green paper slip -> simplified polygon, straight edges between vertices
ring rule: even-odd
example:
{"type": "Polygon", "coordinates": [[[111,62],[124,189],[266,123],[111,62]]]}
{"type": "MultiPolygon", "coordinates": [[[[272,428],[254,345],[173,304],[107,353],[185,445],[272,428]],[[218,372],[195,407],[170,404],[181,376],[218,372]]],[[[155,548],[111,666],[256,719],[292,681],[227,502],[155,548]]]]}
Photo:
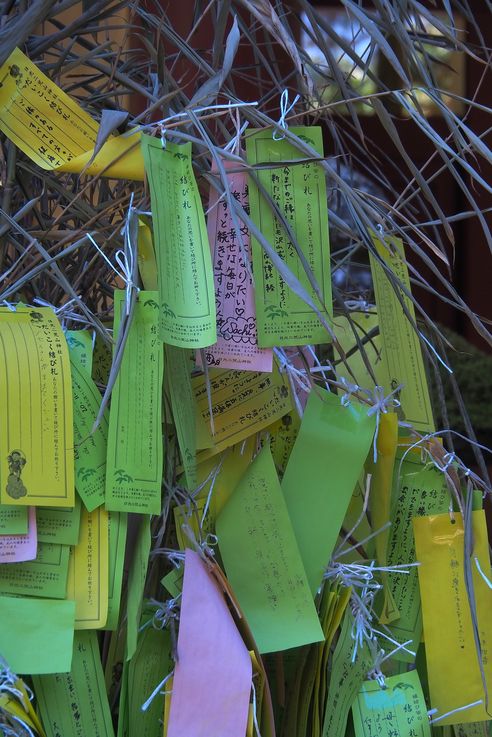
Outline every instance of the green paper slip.
{"type": "Polygon", "coordinates": [[[108,611],[107,620],[104,629],[109,630],[116,630],[118,625],[120,607],[126,544],[128,519],[126,513],[108,512],[108,529],[109,537],[108,541],[109,553],[109,577],[108,600],[108,611]]]}
{"type": "Polygon", "coordinates": [[[74,636],[72,665],[70,673],[64,674],[36,676],[33,680],[35,692],[42,721],[45,728],[47,737],[108,737],[113,737],[114,733],[108,699],[106,693],[97,636],[96,632],[76,632],[74,636]]]}
{"type": "Polygon", "coordinates": [[[17,563],[0,564],[0,594],[16,594],[24,596],[42,597],[57,599],[63,599],[66,594],[70,548],[66,545],[60,545],[48,543],[38,543],[37,558],[32,561],[17,563]]]}
{"type": "Polygon", "coordinates": [[[264,447],[251,464],[217,519],[216,528],[221,554],[229,581],[250,626],[260,653],[282,650],[322,640],[323,634],[309,588],[269,447],[264,447]]]}
{"type": "Polygon", "coordinates": [[[60,673],[69,672],[71,664],[74,629],[75,603],[71,601],[10,597],[0,596],[0,620],[3,624],[0,628],[0,652],[7,662],[12,671],[21,674],[60,673]]]}
{"type": "Polygon", "coordinates": [[[101,394],[88,372],[84,369],[71,357],[75,452],[75,482],[76,488],[87,510],[92,511],[99,506],[104,503],[108,425],[108,411],[105,412],[95,432],[92,429],[101,405],[101,394]]]}
{"type": "Polygon", "coordinates": [[[51,507],[38,507],[36,510],[38,542],[43,542],[67,545],[74,545],[78,544],[80,526],[81,508],[80,496],[76,495],[75,500],[75,506],[70,509],[51,507]]]}
{"type": "Polygon", "coordinates": [[[9,505],[0,505],[0,535],[23,535],[28,533],[28,508],[24,507],[9,505]]]}
{"type": "Polygon", "coordinates": [[[320,585],[324,570],[329,562],[356,483],[367,455],[375,430],[375,417],[367,415],[367,409],[354,401],[343,407],[339,397],[318,388],[310,393],[301,424],[300,430],[289,460],[282,482],[282,488],[311,590],[314,596],[320,585]]]}
{"type": "Polygon", "coordinates": [[[386,678],[384,690],[376,681],[367,681],[363,683],[352,706],[352,710],[355,732],[355,737],[372,737],[376,734],[380,737],[430,737],[431,731],[424,697],[417,670],[386,678]]]}
{"type": "Polygon", "coordinates": [[[118,710],[118,714],[117,737],[129,737],[129,724],[128,701],[128,676],[129,662],[126,660],[123,664],[119,697],[118,710]]]}
{"type": "Polygon", "coordinates": [[[93,352],[93,332],[89,330],[67,330],[65,333],[69,349],[71,360],[87,372],[90,376],[92,372],[93,352]]]}
{"type": "MultiPolygon", "coordinates": [[[[111,344],[104,342],[99,333],[96,333],[96,337],[94,345],[92,364],[92,378],[97,385],[106,386],[111,368],[112,362],[112,357],[111,344]]],[[[111,328],[110,324],[105,327],[111,328]]]]}
{"type": "MultiPolygon", "coordinates": [[[[283,162],[278,168],[263,168],[255,170],[257,178],[286,220],[299,245],[306,263],[318,287],[319,297],[310,283],[303,264],[287,231],[251,176],[249,187],[251,217],[263,235],[290,271],[302,285],[327,321],[332,313],[332,302],[326,183],[322,166],[316,162],[289,163],[305,156],[286,140],[274,141],[271,129],[248,131],[246,142],[248,164],[283,162]]],[[[316,314],[286,283],[259,242],[252,236],[253,265],[256,285],[255,298],[259,347],[268,347],[314,344],[329,341],[329,335],[316,314]]],[[[316,127],[289,128],[291,132],[303,138],[323,156],[322,128],[316,127]]]]}
{"type": "Polygon", "coordinates": [[[173,417],[184,471],[188,485],[193,489],[196,484],[196,459],[197,437],[197,423],[194,396],[191,381],[191,372],[190,351],[185,349],[172,346],[165,346],[165,363],[166,369],[165,374],[168,393],[170,398],[173,417]]]}
{"type": "Polygon", "coordinates": [[[179,568],[175,568],[173,569],[161,579],[161,583],[174,599],[182,593],[184,570],[184,566],[180,566],[179,568]]]}
{"type": "Polygon", "coordinates": [[[351,662],[355,643],[351,636],[353,621],[352,615],[348,609],[345,614],[339,639],[335,649],[331,666],[327,676],[328,680],[328,690],[322,730],[322,737],[344,737],[349,713],[355,698],[372,665],[372,660],[366,644],[362,648],[358,648],[355,662],[351,662]]]}
{"type": "MultiPolygon", "coordinates": [[[[373,255],[369,252],[382,344],[381,380],[387,395],[401,384],[402,388],[398,395],[401,406],[400,411],[403,419],[423,433],[433,432],[435,428],[419,337],[404,313],[403,308],[382,266],[373,255]]],[[[377,253],[406,289],[411,292],[410,280],[402,242],[397,238],[387,238],[385,243],[374,236],[373,241],[377,253]]],[[[400,289],[400,295],[410,316],[415,320],[415,309],[412,301],[400,289]]]]}
{"type": "Polygon", "coordinates": [[[191,162],[191,144],[177,145],[168,142],[163,150],[160,139],[142,135],[141,141],[146,173],[149,182],[153,215],[154,241],[158,272],[160,319],[160,336],[166,343],[186,348],[203,348],[216,343],[216,316],[214,284],[210,250],[203,208],[191,162]]]}
{"type": "MultiPolygon", "coordinates": [[[[107,449],[106,490],[106,510],[158,515],[161,510],[161,489],[163,460],[162,413],[163,349],[157,335],[157,293],[141,291],[137,298],[133,317],[120,368],[112,394],[107,449]]],[[[116,291],[114,309],[114,336],[118,334],[125,297],[124,291],[116,291]]]]}
{"type": "Polygon", "coordinates": [[[129,737],[161,737],[163,732],[161,723],[164,709],[164,693],[158,693],[144,712],[141,708],[159,684],[171,670],[173,666],[171,654],[171,638],[168,630],[156,630],[150,624],[140,632],[137,649],[133,657],[128,663],[128,707],[129,737]]]}
{"type": "MultiPolygon", "coordinates": [[[[394,470],[390,518],[391,524],[389,532],[387,561],[390,566],[416,562],[416,556],[412,522],[413,517],[444,513],[449,507],[449,494],[443,474],[433,467],[425,468],[417,454],[407,453],[405,460],[401,462],[402,453],[398,450],[394,470]]],[[[387,579],[391,594],[397,609],[400,613],[400,618],[390,624],[391,635],[398,643],[413,640],[407,647],[413,652],[417,651],[422,636],[422,616],[417,567],[411,567],[408,574],[400,574],[388,573],[387,579]]],[[[393,657],[404,662],[414,662],[414,658],[400,648],[393,657]]]]}
{"type": "Polygon", "coordinates": [[[150,520],[146,517],[142,517],[132,558],[132,562],[129,574],[127,597],[127,628],[126,651],[126,660],[131,660],[137,648],[138,632],[140,624],[144,590],[151,546],[150,520]]]}

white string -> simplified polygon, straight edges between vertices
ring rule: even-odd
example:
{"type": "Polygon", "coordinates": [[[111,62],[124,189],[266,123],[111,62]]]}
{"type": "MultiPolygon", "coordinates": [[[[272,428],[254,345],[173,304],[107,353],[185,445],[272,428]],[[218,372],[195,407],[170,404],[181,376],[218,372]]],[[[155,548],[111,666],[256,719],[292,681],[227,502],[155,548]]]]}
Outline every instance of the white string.
{"type": "Polygon", "coordinates": [[[279,142],[285,138],[285,132],[287,129],[286,117],[290,111],[294,108],[301,96],[297,94],[292,103],[289,106],[289,93],[287,89],[284,89],[281,96],[280,103],[280,117],[276,127],[282,130],[280,134],[277,130],[273,130],[272,139],[279,142]]]}
{"type": "Polygon", "coordinates": [[[483,571],[481,567],[477,557],[474,557],[475,564],[478,571],[485,582],[490,589],[492,589],[492,582],[491,582],[483,571]]]}
{"type": "Polygon", "coordinates": [[[146,712],[149,707],[154,699],[166,683],[174,673],[174,669],[161,681],[141,707],[141,711],[146,712]]]}
{"type": "MultiPolygon", "coordinates": [[[[473,702],[468,704],[464,706],[456,708],[438,717],[429,720],[430,724],[434,724],[439,721],[455,713],[463,711],[473,707],[478,706],[483,703],[482,699],[473,702]]],[[[437,709],[433,709],[428,712],[429,717],[430,716],[438,711],[437,709]]]]}
{"type": "Polygon", "coordinates": [[[401,390],[402,386],[400,383],[390,394],[385,397],[384,394],[384,388],[377,385],[372,393],[372,398],[374,402],[373,406],[366,412],[369,417],[376,413],[376,425],[373,442],[373,459],[375,464],[377,461],[377,442],[380,424],[380,419],[381,413],[386,414],[391,407],[391,409],[400,407],[400,402],[394,395],[401,390]]]}
{"type": "Polygon", "coordinates": [[[256,691],[253,679],[251,684],[253,692],[253,722],[257,736],[257,737],[261,737],[261,735],[257,719],[257,702],[256,691]]]}

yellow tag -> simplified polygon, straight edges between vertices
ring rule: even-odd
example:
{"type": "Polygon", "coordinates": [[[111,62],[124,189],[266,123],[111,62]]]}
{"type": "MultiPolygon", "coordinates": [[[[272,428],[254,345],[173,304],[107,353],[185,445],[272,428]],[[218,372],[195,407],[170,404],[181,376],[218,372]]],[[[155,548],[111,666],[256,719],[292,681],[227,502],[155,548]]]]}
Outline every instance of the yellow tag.
{"type": "MultiPolygon", "coordinates": [[[[486,710],[486,701],[474,639],[471,616],[464,579],[464,530],[461,514],[455,514],[454,519],[448,513],[433,516],[419,517],[413,519],[417,559],[420,563],[418,571],[423,617],[427,666],[432,708],[438,709],[434,718],[482,699],[482,704],[456,713],[440,721],[439,725],[474,722],[489,719],[490,715],[486,710]]],[[[484,510],[472,512],[473,550],[471,564],[483,664],[490,703],[492,695],[492,637],[490,614],[492,610],[492,592],[477,570],[476,559],[485,575],[490,578],[490,568],[487,531],[484,510]]]]}
{"type": "Polygon", "coordinates": [[[138,266],[141,279],[146,291],[158,291],[157,272],[157,266],[154,248],[152,232],[147,222],[139,218],[138,223],[138,266]]]}
{"type": "Polygon", "coordinates": [[[166,737],[168,732],[169,719],[171,700],[173,685],[173,677],[170,677],[166,685],[165,695],[164,699],[163,722],[163,737],[166,737]]]}
{"type": "Polygon", "coordinates": [[[101,507],[89,514],[83,507],[81,519],[79,543],[72,548],[70,559],[67,589],[67,599],[72,599],[76,601],[75,629],[95,629],[104,627],[107,619],[108,603],[109,551],[108,547],[109,531],[108,513],[101,507]]]}
{"type": "Polygon", "coordinates": [[[0,68],[0,129],[18,148],[43,169],[74,173],[101,174],[110,177],[143,180],[144,176],[143,158],[140,149],[140,133],[111,137],[104,145],[91,163],[99,126],[79,105],[38,69],[20,49],[16,48],[0,68]]]}
{"type": "MultiPolygon", "coordinates": [[[[371,521],[374,531],[380,530],[388,521],[390,517],[390,504],[391,500],[393,471],[398,441],[398,419],[396,413],[381,413],[379,428],[377,440],[377,463],[369,462],[368,472],[372,473],[370,500],[371,521]]],[[[388,585],[383,585],[384,598],[383,609],[380,618],[381,622],[387,624],[400,617],[388,585]]],[[[380,566],[387,566],[387,549],[389,534],[389,528],[376,535],[375,542],[377,559],[380,566]]],[[[386,584],[387,579],[386,572],[382,573],[383,584],[386,584]]]]}
{"type": "MultiPolygon", "coordinates": [[[[427,433],[435,430],[429,393],[419,338],[403,310],[402,306],[383,268],[373,255],[369,254],[379,320],[382,346],[382,365],[380,371],[385,393],[388,394],[402,384],[402,389],[398,394],[403,418],[421,432],[427,433]]],[[[411,292],[408,268],[404,260],[403,244],[399,238],[388,238],[386,244],[374,235],[373,241],[377,253],[407,290],[411,292]]],[[[402,301],[411,318],[415,321],[415,312],[413,302],[403,291],[399,290],[402,301]]]]}
{"type": "Polygon", "coordinates": [[[72,385],[67,344],[59,323],[52,310],[47,308],[18,307],[13,311],[1,306],[0,311],[0,418],[0,504],[73,507],[75,503],[74,478],[72,385]]]}

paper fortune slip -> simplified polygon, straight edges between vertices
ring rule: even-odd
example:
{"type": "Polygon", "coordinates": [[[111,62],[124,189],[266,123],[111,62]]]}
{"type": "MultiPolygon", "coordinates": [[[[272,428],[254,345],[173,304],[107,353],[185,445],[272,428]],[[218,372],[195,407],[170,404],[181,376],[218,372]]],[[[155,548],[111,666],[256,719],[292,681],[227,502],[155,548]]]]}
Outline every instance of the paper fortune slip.
{"type": "Polygon", "coordinates": [[[0,503],[10,505],[74,507],[74,448],[71,377],[67,344],[59,323],[51,308],[32,308],[18,306],[14,311],[0,306],[0,371],[2,378],[0,388],[0,503]]]}
{"type": "Polygon", "coordinates": [[[17,47],[0,68],[0,130],[22,151],[42,169],[91,174],[103,174],[109,177],[143,180],[143,161],[140,149],[140,137],[138,133],[110,138],[94,156],[99,126],[79,105],[45,75],[17,47]]]}

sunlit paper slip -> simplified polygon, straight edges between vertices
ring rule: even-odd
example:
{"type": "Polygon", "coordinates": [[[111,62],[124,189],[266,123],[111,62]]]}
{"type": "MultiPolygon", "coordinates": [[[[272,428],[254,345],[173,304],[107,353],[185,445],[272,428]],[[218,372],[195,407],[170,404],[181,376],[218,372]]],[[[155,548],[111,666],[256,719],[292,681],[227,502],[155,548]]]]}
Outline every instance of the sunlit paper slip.
{"type": "Polygon", "coordinates": [[[70,365],[66,341],[57,318],[50,308],[19,307],[12,310],[6,307],[0,307],[0,424],[0,504],[35,506],[73,507],[75,502],[74,475],[74,452],[72,394],[70,365]]]}
{"type": "Polygon", "coordinates": [[[20,49],[15,49],[0,69],[0,130],[24,153],[42,169],[93,175],[102,174],[106,177],[132,179],[142,181],[144,177],[143,159],[140,148],[140,133],[110,137],[91,162],[96,144],[99,126],[79,105],[38,69],[20,49]]]}

